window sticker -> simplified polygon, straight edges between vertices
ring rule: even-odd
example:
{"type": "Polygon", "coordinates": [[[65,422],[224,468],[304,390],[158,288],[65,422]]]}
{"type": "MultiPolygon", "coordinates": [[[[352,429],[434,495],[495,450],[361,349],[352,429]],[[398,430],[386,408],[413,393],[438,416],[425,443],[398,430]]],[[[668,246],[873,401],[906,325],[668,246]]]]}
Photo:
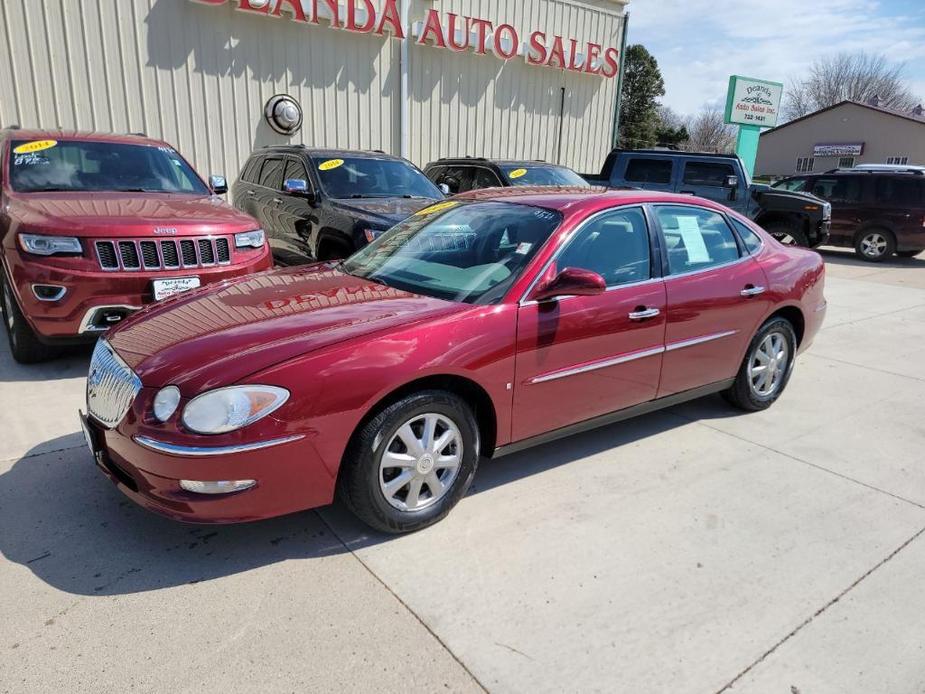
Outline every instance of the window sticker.
{"type": "Polygon", "coordinates": [[[704,241],[702,233],[700,229],[697,217],[693,216],[677,216],[676,218],[678,223],[679,233],[683,240],[688,256],[688,263],[707,263],[711,261],[710,255],[704,241]]]}
{"type": "Polygon", "coordinates": [[[415,216],[426,216],[450,209],[459,205],[459,202],[449,201],[447,202],[439,203],[425,208],[417,212],[415,216]]]}
{"type": "Polygon", "coordinates": [[[528,170],[524,168],[520,168],[512,171],[507,175],[511,179],[516,179],[520,178],[524,176],[528,173],[528,170]]]}
{"type": "Polygon", "coordinates": [[[519,255],[527,255],[533,247],[533,243],[526,242],[522,242],[516,247],[515,253],[519,255]]]}
{"type": "Polygon", "coordinates": [[[24,154],[33,153],[54,147],[58,144],[56,140],[40,140],[25,143],[18,146],[13,150],[13,154],[24,154]]]}
{"type": "Polygon", "coordinates": [[[318,168],[321,171],[327,171],[335,169],[341,167],[345,163],[343,159],[332,159],[324,162],[319,165],[318,168]]]}
{"type": "Polygon", "coordinates": [[[28,153],[26,154],[15,154],[13,161],[13,166],[26,166],[47,165],[51,163],[46,156],[36,153],[28,153]]]}

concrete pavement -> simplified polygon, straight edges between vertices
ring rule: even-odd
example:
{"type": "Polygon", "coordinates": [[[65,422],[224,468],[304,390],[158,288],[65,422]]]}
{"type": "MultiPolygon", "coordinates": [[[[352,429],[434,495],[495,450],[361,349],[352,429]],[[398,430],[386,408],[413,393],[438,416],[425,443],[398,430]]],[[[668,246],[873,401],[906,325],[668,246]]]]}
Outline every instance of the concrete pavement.
{"type": "Polygon", "coordinates": [[[87,352],[42,367],[17,367],[0,347],[0,673],[0,691],[488,691],[781,692],[921,692],[925,686],[923,601],[916,580],[925,572],[925,423],[925,258],[872,266],[827,252],[829,317],[812,350],[800,360],[786,395],[769,412],[742,416],[716,396],[484,464],[471,493],[442,524],[412,536],[391,539],[371,533],[338,507],[245,526],[201,528],[174,524],[135,508],[96,472],[82,446],[74,414],[81,402],[87,352]]]}

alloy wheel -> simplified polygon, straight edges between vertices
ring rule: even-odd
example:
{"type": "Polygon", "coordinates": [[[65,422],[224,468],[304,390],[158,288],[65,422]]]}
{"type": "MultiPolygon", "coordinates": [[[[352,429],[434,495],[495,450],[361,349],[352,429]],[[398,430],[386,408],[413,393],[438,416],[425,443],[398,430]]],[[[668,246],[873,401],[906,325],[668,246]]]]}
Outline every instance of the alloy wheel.
{"type": "Polygon", "coordinates": [[[888,242],[885,236],[878,232],[872,232],[865,235],[861,240],[860,245],[861,251],[867,258],[878,258],[885,254],[888,247],[888,242]]]}
{"type": "Polygon", "coordinates": [[[750,387],[756,396],[766,398],[774,394],[780,387],[784,379],[789,364],[790,348],[785,335],[779,332],[771,332],[764,338],[754,351],[750,360],[748,370],[750,387]]]}
{"type": "Polygon", "coordinates": [[[393,507],[403,511],[418,511],[436,503],[447,494],[458,476],[463,457],[463,439],[458,427],[447,415],[427,413],[412,417],[399,427],[381,454],[379,466],[379,477],[380,489],[386,501],[393,507]]]}

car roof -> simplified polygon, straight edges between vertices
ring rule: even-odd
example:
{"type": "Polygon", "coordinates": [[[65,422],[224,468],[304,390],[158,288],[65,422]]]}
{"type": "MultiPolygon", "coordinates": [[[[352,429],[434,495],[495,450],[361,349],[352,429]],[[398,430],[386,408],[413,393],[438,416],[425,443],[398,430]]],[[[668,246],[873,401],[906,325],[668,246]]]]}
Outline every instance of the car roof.
{"type": "Polygon", "coordinates": [[[330,159],[343,157],[398,160],[405,161],[400,157],[377,150],[361,150],[314,148],[299,144],[294,145],[270,145],[253,152],[252,156],[269,153],[307,154],[310,158],[323,158],[330,159]]]}
{"type": "Polygon", "coordinates": [[[474,190],[454,196],[451,200],[479,201],[498,201],[529,205],[557,210],[565,213],[577,209],[595,210],[621,205],[652,203],[694,204],[716,210],[725,210],[720,204],[689,195],[645,190],[621,190],[599,187],[588,188],[573,186],[523,186],[525,187],[491,188],[474,190]]]}
{"type": "Polygon", "coordinates": [[[13,140],[35,141],[44,139],[103,142],[114,143],[148,145],[166,145],[164,141],[154,138],[150,138],[141,133],[129,134],[122,134],[56,129],[31,129],[7,128],[2,131],[3,137],[13,140]]]}
{"type": "Polygon", "coordinates": [[[517,159],[497,159],[478,157],[451,157],[449,158],[442,158],[427,165],[429,166],[455,164],[470,164],[474,165],[483,164],[503,166],[545,166],[561,168],[568,168],[563,165],[539,160],[517,159]]]}

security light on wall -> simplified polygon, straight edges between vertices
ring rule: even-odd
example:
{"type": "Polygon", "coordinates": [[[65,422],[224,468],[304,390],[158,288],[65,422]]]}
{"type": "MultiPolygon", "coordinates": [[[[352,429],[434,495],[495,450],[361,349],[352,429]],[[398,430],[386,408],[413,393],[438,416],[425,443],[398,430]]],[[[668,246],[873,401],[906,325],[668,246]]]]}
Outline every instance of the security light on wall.
{"type": "Polygon", "coordinates": [[[279,134],[291,136],[300,130],[303,122],[303,113],[300,105],[295,99],[288,95],[280,94],[270,98],[265,107],[265,117],[271,128],[279,134]]]}

